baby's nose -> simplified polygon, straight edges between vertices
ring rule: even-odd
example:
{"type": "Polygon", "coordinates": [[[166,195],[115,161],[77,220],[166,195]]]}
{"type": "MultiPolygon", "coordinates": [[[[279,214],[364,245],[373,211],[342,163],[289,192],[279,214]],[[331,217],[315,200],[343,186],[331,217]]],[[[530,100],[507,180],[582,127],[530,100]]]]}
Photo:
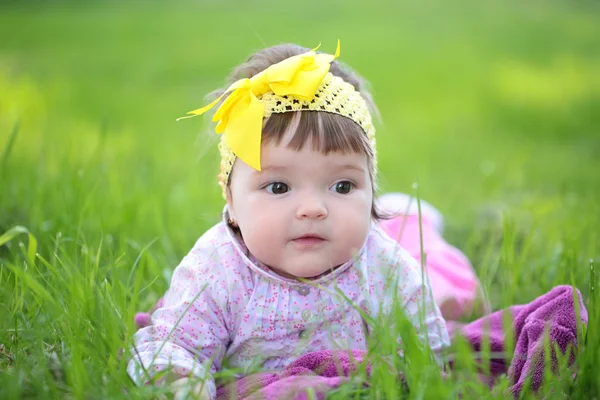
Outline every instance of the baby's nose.
{"type": "Polygon", "coordinates": [[[327,208],[324,202],[317,196],[305,196],[301,201],[298,207],[297,212],[297,218],[302,219],[323,219],[327,217],[328,213],[327,208]]]}

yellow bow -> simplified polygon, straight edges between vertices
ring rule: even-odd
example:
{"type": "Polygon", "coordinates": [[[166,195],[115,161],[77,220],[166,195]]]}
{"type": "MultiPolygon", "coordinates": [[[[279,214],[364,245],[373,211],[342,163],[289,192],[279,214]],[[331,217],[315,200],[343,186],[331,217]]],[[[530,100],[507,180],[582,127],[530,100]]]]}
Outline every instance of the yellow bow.
{"type": "Polygon", "coordinates": [[[330,68],[330,63],[340,55],[340,44],[339,39],[335,55],[323,54],[315,54],[318,47],[306,53],[291,57],[269,67],[265,70],[249,79],[247,78],[236,81],[218,99],[206,106],[187,113],[191,116],[179,118],[188,118],[203,114],[217,104],[225,95],[229,95],[214,115],[213,122],[218,122],[215,133],[219,134],[225,131],[225,140],[235,155],[254,169],[261,171],[260,156],[264,110],[264,106],[257,97],[270,92],[280,96],[292,96],[302,100],[311,100],[330,68]]]}

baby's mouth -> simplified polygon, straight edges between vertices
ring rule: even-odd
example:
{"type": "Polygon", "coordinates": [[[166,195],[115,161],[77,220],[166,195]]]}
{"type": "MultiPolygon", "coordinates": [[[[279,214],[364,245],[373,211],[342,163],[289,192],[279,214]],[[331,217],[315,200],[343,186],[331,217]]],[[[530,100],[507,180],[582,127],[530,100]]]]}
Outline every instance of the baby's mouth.
{"type": "Polygon", "coordinates": [[[325,239],[318,235],[314,234],[308,234],[292,239],[293,243],[302,248],[311,248],[316,247],[324,243],[325,239]]]}

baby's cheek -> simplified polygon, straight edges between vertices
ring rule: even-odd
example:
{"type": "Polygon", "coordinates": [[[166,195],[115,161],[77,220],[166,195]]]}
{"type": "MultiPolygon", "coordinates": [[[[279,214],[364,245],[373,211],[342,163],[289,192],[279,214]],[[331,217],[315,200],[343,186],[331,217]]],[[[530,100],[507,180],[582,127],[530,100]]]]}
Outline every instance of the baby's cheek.
{"type": "Polygon", "coordinates": [[[268,264],[278,260],[273,259],[276,255],[275,249],[279,248],[278,236],[280,237],[275,229],[264,221],[263,223],[259,223],[253,226],[251,230],[248,233],[248,237],[244,239],[249,251],[257,258],[261,261],[268,264]]]}
{"type": "Polygon", "coordinates": [[[361,248],[368,234],[370,223],[370,215],[367,219],[362,213],[357,213],[354,217],[345,219],[341,233],[344,237],[344,242],[348,248],[348,252],[352,255],[361,248]]]}

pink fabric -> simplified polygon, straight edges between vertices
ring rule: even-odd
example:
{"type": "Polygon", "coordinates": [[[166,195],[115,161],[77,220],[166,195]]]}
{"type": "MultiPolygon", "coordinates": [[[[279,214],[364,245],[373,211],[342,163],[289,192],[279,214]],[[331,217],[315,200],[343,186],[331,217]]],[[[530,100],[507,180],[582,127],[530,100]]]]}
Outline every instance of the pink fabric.
{"type": "Polygon", "coordinates": [[[544,369],[549,366],[552,373],[558,373],[558,359],[556,349],[562,354],[567,354],[569,367],[574,363],[578,345],[578,332],[581,326],[588,324],[588,314],[582,300],[581,293],[570,286],[556,286],[551,291],[524,305],[514,305],[502,311],[497,311],[469,324],[453,327],[453,337],[460,335],[468,340],[476,351],[481,351],[485,345],[490,345],[490,351],[497,355],[489,360],[489,371],[493,378],[506,372],[511,382],[509,390],[516,398],[528,384],[534,392],[540,389],[544,381],[544,369]],[[512,316],[511,330],[507,333],[503,326],[504,317],[507,312],[512,316]],[[549,342],[550,355],[545,355],[545,336],[549,342]],[[510,354],[513,349],[506,345],[514,342],[514,353],[510,354]],[[507,335],[513,335],[513,339],[507,342],[507,335]],[[546,365],[546,358],[550,363],[546,365]]]}
{"type": "Polygon", "coordinates": [[[373,316],[388,315],[397,299],[420,336],[438,356],[449,343],[449,336],[442,316],[431,295],[428,283],[422,281],[421,266],[374,222],[362,248],[353,259],[329,273],[306,283],[281,277],[252,258],[242,241],[230,231],[225,222],[221,222],[204,234],[176,269],[163,304],[153,312],[151,319],[137,316],[137,323],[149,324],[136,332],[134,356],[127,367],[130,375],[139,385],[148,380],[139,364],[143,364],[150,376],[171,366],[173,373],[181,375],[193,374],[204,378],[221,369],[225,359],[228,367],[250,372],[258,367],[263,370],[273,370],[285,367],[307,351],[346,349],[366,350],[370,328],[361,313],[373,316]],[[423,323],[418,322],[422,310],[424,316],[423,323]]]}
{"type": "MultiPolygon", "coordinates": [[[[518,398],[528,384],[535,393],[543,386],[545,367],[555,374],[566,371],[559,371],[556,350],[569,356],[569,365],[573,364],[578,344],[578,325],[588,323],[588,315],[578,291],[574,292],[570,286],[559,286],[528,304],[513,306],[486,316],[468,324],[454,324],[453,339],[463,336],[476,351],[481,351],[484,343],[488,343],[494,355],[482,369],[480,380],[492,387],[501,374],[507,374],[510,382],[506,396],[518,398]],[[546,330],[551,350],[549,357],[544,357],[544,334],[546,330]],[[507,311],[512,322],[509,333],[503,327],[504,315],[507,311]],[[507,334],[512,334],[513,338],[510,342],[515,343],[514,350],[506,345],[507,334]],[[579,316],[576,312],[574,298],[578,302],[579,316]]],[[[217,391],[217,400],[237,399],[244,400],[258,399],[271,400],[289,399],[302,400],[311,398],[324,399],[330,391],[349,381],[352,373],[368,356],[364,351],[320,351],[307,353],[281,371],[252,374],[220,387],[217,391]],[[314,398],[307,394],[308,388],[312,391],[314,398]]],[[[371,371],[368,363],[365,370],[371,371]]]]}
{"type": "MultiPolygon", "coordinates": [[[[257,324],[256,313],[268,318],[267,304],[275,302],[272,330],[276,329],[275,320],[289,327],[282,317],[280,305],[287,304],[298,315],[298,302],[311,311],[315,300],[291,295],[299,289],[288,280],[275,276],[263,266],[245,256],[247,252],[243,244],[226,238],[222,223],[202,237],[176,271],[167,297],[158,301],[156,314],[151,318],[149,313],[137,313],[135,322],[141,329],[136,336],[136,342],[142,351],[141,363],[157,356],[150,374],[163,369],[169,363],[175,367],[175,372],[203,374],[207,371],[197,362],[216,356],[211,372],[217,369],[225,351],[230,352],[233,337],[242,334],[242,343],[231,354],[234,358],[253,348],[260,353],[248,354],[248,359],[264,357],[263,351],[276,353],[275,359],[269,357],[261,364],[263,372],[246,376],[232,386],[218,388],[219,400],[235,390],[239,398],[304,398],[304,388],[312,387],[318,398],[323,398],[326,392],[348,380],[347,369],[340,375],[323,373],[323,363],[329,365],[333,355],[338,353],[338,343],[304,343],[307,354],[298,354],[296,360],[284,357],[294,336],[289,336],[281,347],[264,346],[264,340],[273,340],[264,329],[264,320],[257,324]],[[174,336],[168,339],[161,354],[155,354],[166,337],[168,331],[198,293],[201,286],[202,292],[193,305],[191,315],[183,317],[183,327],[175,330],[174,336]],[[241,320],[257,328],[244,340],[244,327],[231,332],[231,327],[239,325],[241,320]],[[206,337],[222,337],[222,346],[213,341],[203,348],[197,339],[206,337]],[[261,281],[279,284],[266,291],[255,285],[261,281]],[[199,256],[208,250],[213,264],[205,265],[199,256]],[[259,304],[248,302],[246,295],[270,300],[259,304]],[[203,325],[202,317],[207,315],[214,319],[207,325],[203,325]],[[272,296],[279,290],[284,290],[275,297],[264,297],[267,292],[272,296]],[[221,296],[228,297],[225,304],[221,296]],[[203,295],[207,287],[211,290],[203,295]]],[[[446,242],[427,215],[422,215],[422,231],[426,270],[433,296],[454,336],[463,334],[478,351],[484,337],[488,335],[493,353],[504,354],[505,335],[501,322],[502,312],[496,312],[469,324],[462,324],[453,321],[469,315],[480,296],[480,284],[467,258],[458,250],[446,242]]],[[[492,385],[499,374],[507,373],[512,381],[510,392],[518,397],[529,377],[534,390],[539,389],[543,378],[542,334],[548,326],[551,341],[556,342],[563,353],[572,345],[577,346],[577,323],[573,303],[573,292],[569,286],[561,286],[527,305],[508,308],[513,317],[513,332],[517,345],[515,354],[506,354],[506,359],[490,359],[490,375],[482,375],[482,379],[492,385]]],[[[407,286],[416,284],[421,254],[418,215],[406,215],[383,221],[370,234],[368,242],[355,263],[343,266],[315,283],[342,282],[357,269],[373,278],[371,268],[378,264],[405,277],[407,267],[415,281],[407,286]],[[395,258],[384,258],[394,240],[402,246],[395,258]]],[[[367,284],[367,297],[356,297],[358,280],[351,279],[348,288],[355,287],[349,298],[366,311],[373,311],[386,300],[378,285],[367,284]]],[[[330,325],[323,330],[348,338],[348,334],[355,339],[359,330],[352,329],[363,326],[359,318],[337,328],[330,325]]],[[[367,331],[362,333],[359,341],[344,343],[359,362],[364,354],[367,331]]],[[[429,309],[430,330],[440,322],[434,307],[429,309]]],[[[292,325],[295,332],[303,332],[304,322],[298,320],[292,325]]],[[[582,322],[587,322],[587,314],[578,294],[582,322]]],[[[141,378],[135,372],[133,359],[128,369],[135,381],[141,378]]],[[[435,346],[446,345],[447,332],[437,339],[435,346]]],[[[556,356],[551,355],[552,369],[556,373],[556,356]]],[[[413,308],[409,299],[406,305],[408,312],[413,308]]],[[[323,320],[331,321],[331,316],[325,315],[323,320]]],[[[349,367],[347,358],[342,364],[349,367]]],[[[484,311],[490,307],[483,303],[484,311]]]]}
{"type": "MultiPolygon", "coordinates": [[[[363,361],[367,353],[363,351],[349,350],[336,351],[324,350],[305,354],[281,371],[273,372],[261,372],[249,375],[229,384],[221,386],[217,391],[217,400],[240,399],[251,400],[255,399],[268,400],[296,400],[325,399],[328,392],[349,381],[351,375],[363,361]],[[308,390],[312,391],[313,396],[308,394],[308,390]]],[[[366,369],[370,374],[370,365],[367,363],[366,369]]]]}
{"type": "MultiPolygon", "coordinates": [[[[483,301],[480,284],[474,270],[466,256],[459,250],[447,243],[425,214],[422,218],[424,253],[426,257],[425,267],[428,275],[435,301],[441,311],[444,318],[449,321],[457,320],[461,317],[468,317],[473,310],[475,302],[479,299],[485,311],[489,310],[489,305],[483,301]]],[[[414,258],[420,262],[421,256],[418,215],[409,215],[381,221],[380,226],[391,238],[395,240],[414,258]]],[[[135,323],[140,328],[149,325],[151,312],[139,312],[135,318],[135,323]]],[[[162,307],[162,298],[156,306],[162,307]]]]}
{"type": "MultiPolygon", "coordinates": [[[[344,315],[336,312],[344,307],[341,302],[326,299],[323,292],[277,276],[249,255],[245,246],[230,234],[222,222],[204,235],[176,270],[167,296],[158,302],[155,313],[137,313],[135,322],[141,329],[135,337],[139,359],[130,362],[129,372],[140,384],[143,380],[135,372],[137,361],[147,366],[154,358],[152,374],[172,364],[176,373],[202,375],[207,372],[200,362],[213,358],[213,363],[208,367],[211,373],[221,368],[221,359],[228,357],[231,366],[243,369],[258,361],[266,371],[284,367],[301,355],[293,350],[306,346],[313,349],[333,350],[329,338],[334,338],[335,345],[358,350],[365,350],[367,330],[359,314],[348,307],[344,315]],[[175,323],[201,289],[203,290],[166,344],[162,344],[175,323]],[[310,343],[300,337],[304,331],[309,331],[310,343]],[[306,313],[310,313],[309,320],[318,315],[312,324],[306,323],[306,313]],[[306,289],[311,294],[297,294],[306,289]]],[[[336,290],[341,288],[345,295],[367,312],[376,313],[379,307],[390,307],[384,292],[384,271],[402,278],[400,293],[409,316],[417,310],[416,302],[406,295],[420,285],[420,258],[421,253],[418,215],[406,215],[375,224],[367,242],[356,261],[342,266],[314,282],[336,290]]],[[[449,321],[470,314],[481,287],[468,260],[460,251],[448,244],[425,213],[422,218],[424,252],[426,256],[425,266],[435,304],[428,306],[428,330],[446,331],[440,313],[449,321]]],[[[430,345],[439,351],[447,342],[447,332],[439,334],[429,332],[430,345]]]]}
{"type": "MultiPolygon", "coordinates": [[[[426,271],[430,281],[434,298],[446,320],[456,320],[471,313],[481,290],[479,281],[467,257],[459,250],[447,243],[427,217],[427,215],[422,215],[422,231],[426,271]]],[[[421,258],[421,242],[419,232],[419,219],[417,215],[408,215],[381,221],[380,225],[387,234],[394,239],[413,257],[420,262],[421,258]]]]}

